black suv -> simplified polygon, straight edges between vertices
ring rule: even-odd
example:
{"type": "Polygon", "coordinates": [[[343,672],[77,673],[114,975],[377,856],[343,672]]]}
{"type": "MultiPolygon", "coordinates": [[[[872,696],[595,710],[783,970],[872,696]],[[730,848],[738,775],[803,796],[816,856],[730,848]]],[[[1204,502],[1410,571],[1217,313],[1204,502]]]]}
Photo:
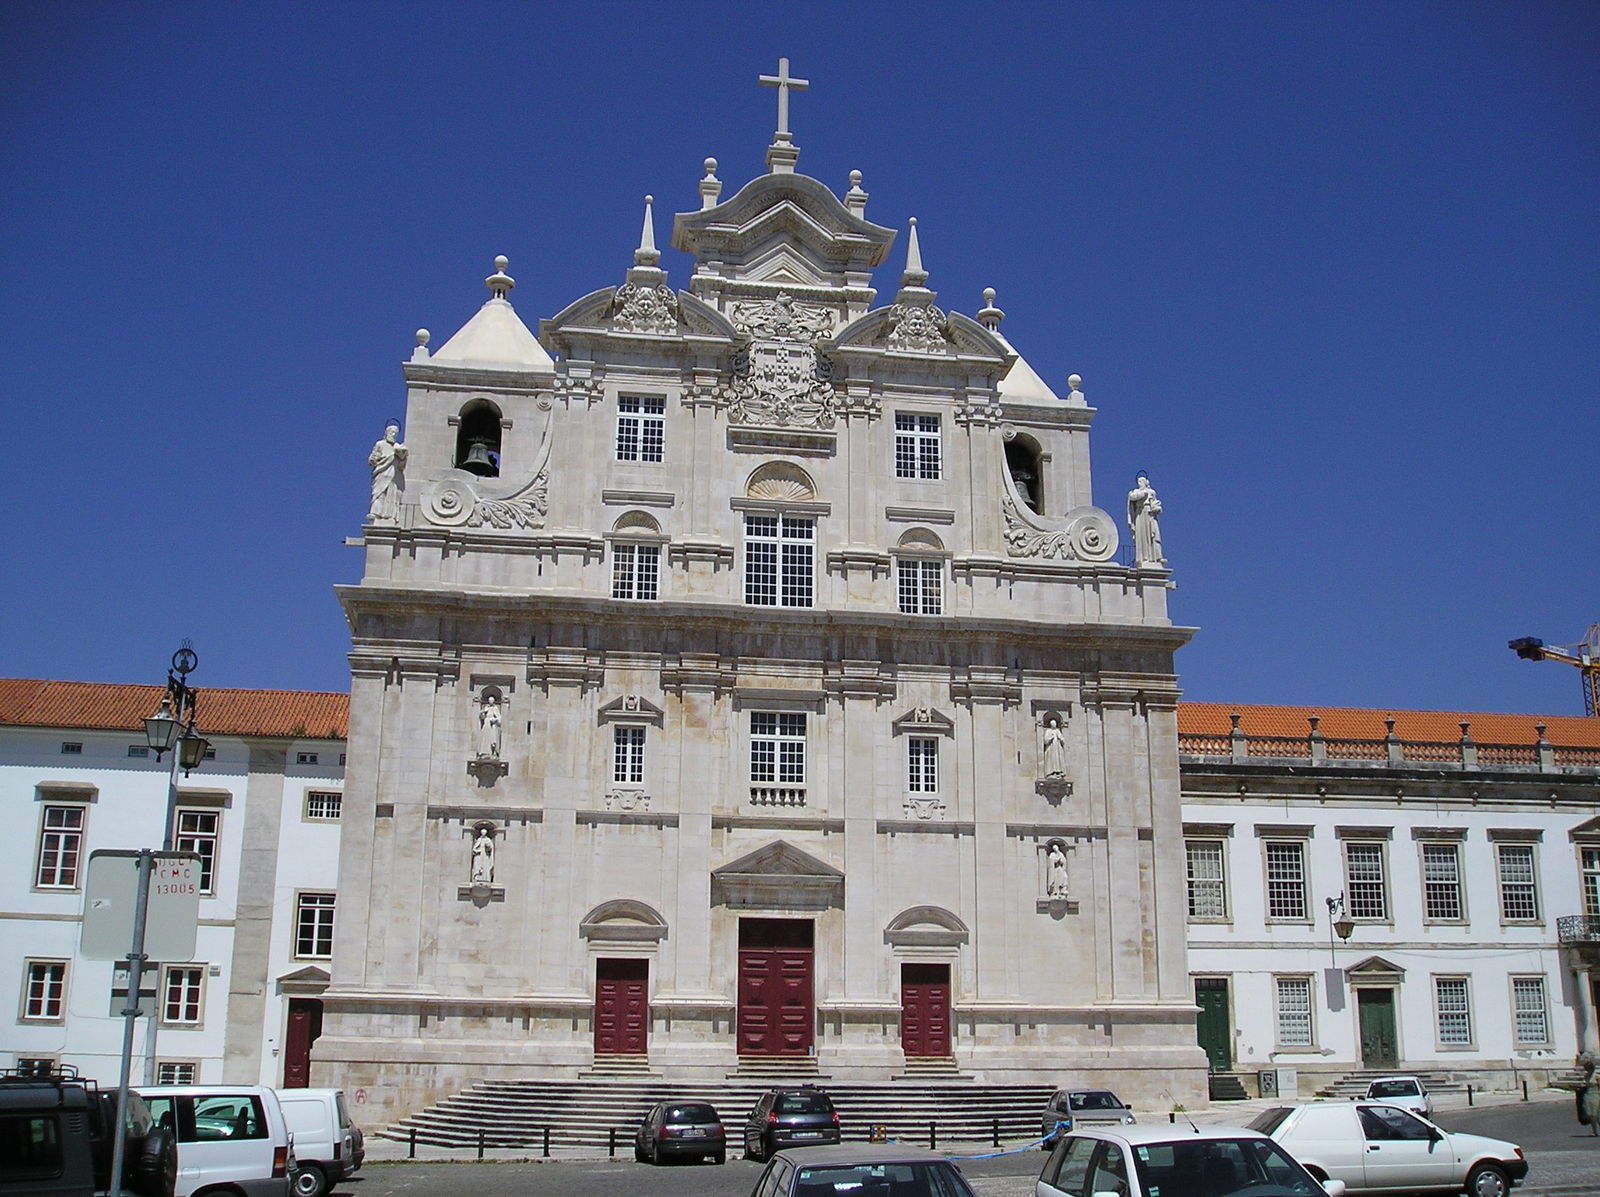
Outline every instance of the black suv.
{"type": "MultiPolygon", "coordinates": [[[[117,1092],[101,1090],[94,1081],[80,1079],[70,1066],[52,1072],[9,1070],[0,1073],[0,1190],[78,1197],[109,1190],[117,1111],[117,1092]]],[[[129,1092],[122,1187],[142,1197],[173,1197],[177,1176],[176,1142],[171,1130],[158,1127],[142,1097],[129,1092]]]]}
{"type": "Polygon", "coordinates": [[[743,1132],[745,1158],[765,1160],[784,1147],[820,1144],[836,1144],[840,1142],[840,1123],[828,1093],[814,1086],[807,1085],[796,1088],[782,1088],[770,1090],[763,1094],[749,1114],[743,1132]]]}

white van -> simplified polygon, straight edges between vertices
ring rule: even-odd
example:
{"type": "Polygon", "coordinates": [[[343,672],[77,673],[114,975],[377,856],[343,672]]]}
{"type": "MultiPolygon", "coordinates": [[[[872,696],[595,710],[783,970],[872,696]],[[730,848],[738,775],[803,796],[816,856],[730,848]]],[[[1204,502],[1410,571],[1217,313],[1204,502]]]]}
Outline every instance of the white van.
{"type": "Polygon", "coordinates": [[[178,1143],[178,1174],[175,1197],[199,1197],[216,1192],[241,1193],[246,1197],[289,1197],[294,1158],[288,1129],[276,1092],[265,1086],[176,1085],[172,1086],[140,1086],[137,1090],[145,1100],[158,1124],[176,1130],[178,1143]]]}
{"type": "Polygon", "coordinates": [[[293,1193],[298,1197],[322,1197],[335,1183],[352,1175],[359,1165],[357,1146],[358,1133],[352,1125],[343,1090],[323,1088],[278,1089],[277,1094],[292,1138],[296,1163],[291,1179],[293,1193]]]}

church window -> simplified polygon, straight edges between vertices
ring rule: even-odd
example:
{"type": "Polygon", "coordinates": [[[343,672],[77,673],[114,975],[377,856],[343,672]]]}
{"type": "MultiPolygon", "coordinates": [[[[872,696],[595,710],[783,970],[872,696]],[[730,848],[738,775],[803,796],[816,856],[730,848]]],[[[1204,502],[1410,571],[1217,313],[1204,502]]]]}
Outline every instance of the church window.
{"type": "Polygon", "coordinates": [[[745,600],[748,604],[789,607],[812,607],[813,597],[815,520],[808,518],[784,515],[747,513],[745,517],[745,600]]]}
{"type": "Polygon", "coordinates": [[[751,798],[753,802],[780,805],[803,804],[806,775],[806,714],[790,712],[752,712],[750,726],[750,778],[752,785],[751,798]]]}
{"type": "Polygon", "coordinates": [[[1600,917],[1600,846],[1592,847],[1582,847],[1580,860],[1582,901],[1583,913],[1590,918],[1600,917]]]}
{"type": "Polygon", "coordinates": [[[1512,977],[1514,1024],[1514,1041],[1519,1046],[1543,1045],[1549,1043],[1549,1026],[1546,1001],[1545,980],[1543,976],[1512,977]]]}
{"type": "Polygon", "coordinates": [[[1300,841],[1268,841],[1264,843],[1267,872],[1267,918],[1275,920],[1305,920],[1307,916],[1305,861],[1305,844],[1300,841]]]}
{"type": "Polygon", "coordinates": [[[658,397],[620,396],[618,400],[616,455],[618,460],[627,461],[661,462],[664,454],[664,420],[665,400],[658,397]]]}
{"type": "Polygon", "coordinates": [[[1345,876],[1349,915],[1352,919],[1381,920],[1388,918],[1387,891],[1383,842],[1373,841],[1352,841],[1345,844],[1345,876]]]}
{"type": "Polygon", "coordinates": [[[1276,980],[1277,1040],[1279,1048],[1308,1047],[1314,1045],[1310,978],[1303,976],[1278,976],[1276,980]]]}
{"type": "Polygon", "coordinates": [[[902,558],[897,561],[897,575],[899,610],[905,614],[937,615],[942,614],[943,561],[917,558],[902,558]]]}
{"type": "Polygon", "coordinates": [[[332,954],[335,905],[335,895],[331,893],[307,893],[297,895],[296,940],[296,957],[329,959],[332,954]]]}
{"type": "Polygon", "coordinates": [[[27,1020],[58,1021],[63,1018],[67,965],[66,961],[30,960],[26,964],[22,1017],[27,1020]]]}
{"type": "Polygon", "coordinates": [[[215,894],[217,854],[220,829],[220,812],[209,810],[179,809],[176,813],[177,824],[174,845],[175,851],[195,853],[199,856],[201,873],[200,892],[204,895],[215,894]]]}
{"type": "Polygon", "coordinates": [[[1225,920],[1228,915],[1226,894],[1224,844],[1219,840],[1187,840],[1186,844],[1187,866],[1188,912],[1191,920],[1225,920]]]}
{"type": "Polygon", "coordinates": [[[86,815],[85,806],[74,805],[44,805],[41,816],[42,821],[35,884],[37,888],[72,889],[77,887],[86,815]]]}
{"type": "Polygon", "coordinates": [[[1533,844],[1524,843],[1501,843],[1497,847],[1502,922],[1531,922],[1539,919],[1539,909],[1533,844]]]}
{"type": "Polygon", "coordinates": [[[941,444],[940,421],[938,416],[897,413],[895,419],[895,465],[897,477],[937,481],[941,476],[941,444]]]}
{"type": "Polygon", "coordinates": [[[1455,842],[1425,843],[1421,846],[1423,877],[1425,918],[1434,921],[1461,921],[1464,917],[1460,869],[1459,848],[1455,842]]]}
{"type": "Polygon", "coordinates": [[[1452,1047],[1470,1046],[1473,1039],[1468,978],[1460,976],[1436,976],[1434,980],[1435,994],[1435,1009],[1438,1041],[1441,1046],[1452,1047]]]}
{"type": "Polygon", "coordinates": [[[912,793],[932,794],[939,792],[938,765],[938,742],[936,738],[912,736],[907,739],[908,759],[908,771],[907,790],[912,793]]]}
{"type": "Polygon", "coordinates": [[[499,477],[501,460],[502,413],[496,405],[487,399],[473,399],[462,408],[458,422],[455,467],[483,477],[499,477]]]}
{"type": "Polygon", "coordinates": [[[613,782],[628,784],[642,784],[644,777],[645,727],[619,725],[614,727],[613,782]]]}
{"type": "Polygon", "coordinates": [[[613,542],[612,547],[612,597],[616,599],[646,601],[659,598],[659,569],[660,545],[613,542]]]}
{"type": "Polygon", "coordinates": [[[202,1020],[204,967],[169,965],[163,969],[163,993],[162,1020],[163,1025],[199,1025],[202,1020]]]}

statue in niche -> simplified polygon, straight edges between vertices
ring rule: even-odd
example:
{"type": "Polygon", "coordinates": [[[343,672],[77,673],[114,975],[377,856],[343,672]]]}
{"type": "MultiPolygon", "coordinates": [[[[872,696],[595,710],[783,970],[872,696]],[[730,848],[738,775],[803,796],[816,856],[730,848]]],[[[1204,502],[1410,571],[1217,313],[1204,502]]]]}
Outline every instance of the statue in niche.
{"type": "Polygon", "coordinates": [[[480,761],[496,761],[501,760],[503,719],[498,695],[491,693],[484,696],[479,714],[479,726],[476,749],[476,758],[480,761]]]}
{"type": "Polygon", "coordinates": [[[486,825],[480,825],[471,848],[470,882],[475,885],[488,885],[494,881],[494,869],[495,847],[491,828],[486,825]]]}
{"type": "Polygon", "coordinates": [[[1068,870],[1066,853],[1062,844],[1058,841],[1051,841],[1047,853],[1046,896],[1050,898],[1066,898],[1068,894],[1068,870]]]}
{"type": "Polygon", "coordinates": [[[1053,714],[1047,718],[1042,733],[1042,748],[1043,776],[1052,778],[1065,777],[1067,770],[1066,737],[1059,717],[1053,714]]]}
{"type": "Polygon", "coordinates": [[[1162,506],[1146,475],[1142,472],[1137,475],[1136,487],[1128,494],[1128,524],[1134,538],[1135,554],[1135,565],[1151,565],[1164,566],[1167,560],[1163,557],[1159,518],[1162,512],[1162,506]]]}
{"type": "Polygon", "coordinates": [[[394,522],[397,517],[400,476],[408,451],[405,445],[399,442],[399,425],[391,420],[385,427],[384,436],[374,445],[368,460],[372,475],[370,504],[367,523],[394,522]]]}

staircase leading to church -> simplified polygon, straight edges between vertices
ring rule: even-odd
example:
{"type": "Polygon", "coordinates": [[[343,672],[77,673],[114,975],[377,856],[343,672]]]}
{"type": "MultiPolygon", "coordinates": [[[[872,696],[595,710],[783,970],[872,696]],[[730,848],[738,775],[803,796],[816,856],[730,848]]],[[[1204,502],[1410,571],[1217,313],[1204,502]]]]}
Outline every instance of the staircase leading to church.
{"type": "Polygon", "coordinates": [[[631,1153],[632,1135],[643,1113],[656,1102],[668,1100],[706,1100],[719,1110],[735,1154],[744,1118],[763,1091],[778,1084],[819,1083],[829,1093],[839,1114],[845,1139],[865,1140],[870,1126],[881,1123],[890,1137],[926,1144],[933,1123],[939,1141],[992,1142],[997,1129],[1001,1142],[1013,1144],[1040,1136],[1040,1115],[1054,1090],[1051,1086],[975,1084],[958,1073],[911,1076],[893,1083],[832,1085],[818,1074],[755,1077],[737,1073],[727,1081],[670,1083],[653,1076],[593,1075],[577,1081],[480,1081],[467,1090],[378,1133],[382,1137],[407,1142],[414,1131],[418,1145],[474,1150],[481,1141],[486,1150],[542,1149],[544,1131],[549,1129],[551,1150],[608,1147],[614,1130],[618,1154],[631,1153]]]}

